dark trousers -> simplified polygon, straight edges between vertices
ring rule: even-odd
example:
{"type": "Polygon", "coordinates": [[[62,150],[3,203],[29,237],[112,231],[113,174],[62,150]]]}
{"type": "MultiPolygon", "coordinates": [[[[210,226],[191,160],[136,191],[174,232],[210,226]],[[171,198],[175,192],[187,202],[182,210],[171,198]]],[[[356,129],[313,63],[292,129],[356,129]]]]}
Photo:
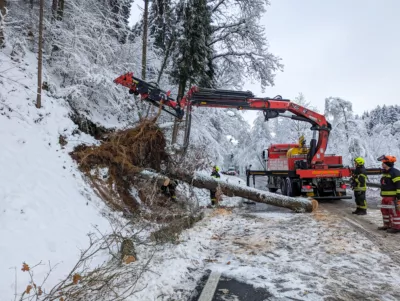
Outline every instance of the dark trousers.
{"type": "Polygon", "coordinates": [[[169,197],[173,200],[175,201],[176,199],[176,195],[175,190],[176,186],[172,184],[167,185],[169,186],[161,186],[161,190],[163,193],[165,195],[169,197]]]}
{"type": "Polygon", "coordinates": [[[364,191],[355,191],[354,193],[356,205],[357,205],[357,209],[360,210],[358,209],[366,210],[367,208],[366,196],[366,192],[364,191]]]}
{"type": "Polygon", "coordinates": [[[210,194],[211,204],[214,205],[215,205],[216,201],[216,191],[214,190],[210,190],[210,194]]]}

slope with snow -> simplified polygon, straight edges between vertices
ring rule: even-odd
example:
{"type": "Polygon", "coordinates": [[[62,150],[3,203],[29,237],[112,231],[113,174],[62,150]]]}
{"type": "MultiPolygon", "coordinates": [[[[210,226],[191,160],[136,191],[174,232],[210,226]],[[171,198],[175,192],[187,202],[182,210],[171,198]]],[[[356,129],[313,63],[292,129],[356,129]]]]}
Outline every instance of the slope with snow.
{"type": "Polygon", "coordinates": [[[0,300],[13,300],[14,292],[21,293],[29,282],[29,276],[20,271],[23,261],[32,266],[42,261],[42,265],[34,270],[40,282],[51,266],[57,265],[47,283],[47,287],[51,287],[67,274],[79,257],[80,249],[86,248],[88,244],[87,233],[95,231],[95,227],[104,232],[108,227],[108,223],[101,215],[104,205],[94,193],[89,185],[85,183],[68,153],[77,144],[84,142],[93,142],[92,138],[84,134],[76,135],[72,134],[76,127],[68,117],[69,111],[63,99],[53,99],[44,92],[42,100],[43,108],[37,109],[34,104],[36,97],[36,58],[30,53],[19,63],[13,62],[5,53],[10,50],[5,48],[4,53],[0,52],[0,137],[1,141],[0,156],[0,292],[0,300]],[[59,140],[60,135],[65,136],[68,142],[65,148],[60,145],[59,140]]]}

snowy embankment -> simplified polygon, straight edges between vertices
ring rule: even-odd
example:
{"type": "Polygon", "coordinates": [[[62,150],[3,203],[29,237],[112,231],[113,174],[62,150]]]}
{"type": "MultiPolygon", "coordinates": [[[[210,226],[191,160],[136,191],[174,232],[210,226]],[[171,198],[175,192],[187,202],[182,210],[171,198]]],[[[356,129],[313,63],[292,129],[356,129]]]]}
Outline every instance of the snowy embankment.
{"type": "Polygon", "coordinates": [[[49,277],[46,287],[51,287],[67,274],[76,262],[82,249],[88,247],[87,233],[94,232],[96,227],[101,231],[106,231],[109,223],[101,215],[104,205],[84,181],[68,153],[77,144],[87,141],[93,141],[91,137],[84,134],[76,135],[72,134],[76,127],[68,117],[68,107],[62,99],[53,99],[44,91],[42,100],[43,108],[37,109],[34,104],[36,97],[36,63],[34,55],[28,53],[23,62],[17,64],[0,52],[0,137],[1,141],[0,156],[0,293],[0,300],[14,300],[13,294],[23,292],[30,280],[28,274],[20,272],[23,261],[32,266],[41,262],[45,265],[35,268],[35,277],[41,282],[43,277],[49,270],[48,264],[54,265],[58,264],[49,277]],[[68,144],[62,147],[59,142],[60,134],[67,138],[68,144]]]}

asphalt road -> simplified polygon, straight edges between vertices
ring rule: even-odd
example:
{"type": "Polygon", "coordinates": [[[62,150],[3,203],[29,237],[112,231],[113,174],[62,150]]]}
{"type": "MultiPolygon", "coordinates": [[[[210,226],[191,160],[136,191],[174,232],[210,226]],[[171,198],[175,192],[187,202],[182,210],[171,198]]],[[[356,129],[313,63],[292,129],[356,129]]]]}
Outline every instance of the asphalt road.
{"type": "MultiPolygon", "coordinates": [[[[254,287],[248,284],[240,282],[234,279],[227,278],[223,275],[219,278],[218,282],[214,284],[215,293],[200,299],[201,293],[206,285],[211,271],[203,276],[196,289],[197,293],[190,301],[259,301],[269,300],[272,295],[267,290],[254,287]]],[[[345,200],[330,200],[319,201],[320,207],[337,215],[345,222],[349,223],[356,230],[361,232],[376,244],[380,245],[382,250],[386,253],[393,253],[394,247],[379,236],[382,233],[376,233],[374,226],[368,225],[350,213],[355,207],[354,199],[347,199],[345,200]]],[[[286,208],[282,208],[262,203],[245,202],[244,212],[291,212],[286,208]]],[[[380,198],[375,191],[370,198],[367,194],[369,208],[376,209],[380,202],[380,198]]],[[[266,191],[267,177],[256,177],[254,187],[266,191]]],[[[352,190],[348,190],[348,194],[352,194],[352,190]]],[[[400,262],[400,254],[397,262],[400,262]]],[[[251,185],[253,183],[251,178],[251,185]]]]}

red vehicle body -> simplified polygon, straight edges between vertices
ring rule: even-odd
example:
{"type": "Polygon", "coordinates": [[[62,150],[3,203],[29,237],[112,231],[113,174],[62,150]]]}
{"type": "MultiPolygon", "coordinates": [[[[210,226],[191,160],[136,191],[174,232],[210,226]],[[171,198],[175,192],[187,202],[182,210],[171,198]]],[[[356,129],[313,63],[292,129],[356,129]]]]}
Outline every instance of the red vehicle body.
{"type": "MultiPolygon", "coordinates": [[[[247,182],[249,186],[250,176],[261,176],[268,176],[268,188],[272,193],[280,189],[283,195],[294,196],[303,195],[321,199],[325,198],[329,199],[352,198],[346,195],[346,187],[342,178],[351,176],[351,169],[342,165],[342,156],[325,154],[331,127],[324,116],[301,106],[279,96],[272,98],[258,98],[248,91],[234,91],[192,87],[181,100],[175,100],[169,97],[170,93],[161,90],[156,86],[134,77],[132,73],[127,73],[114,80],[115,83],[128,87],[131,94],[141,95],[141,99],[149,102],[179,119],[183,118],[186,108],[186,122],[190,121],[192,107],[235,108],[239,110],[255,110],[262,111],[266,120],[281,116],[310,123],[313,136],[309,146],[294,144],[279,144],[271,145],[264,154],[267,167],[263,170],[247,170],[247,182]],[[293,155],[289,151],[294,148],[302,148],[302,153],[293,155]],[[291,115],[284,115],[284,113],[291,113],[291,115]]],[[[375,170],[369,174],[377,174],[380,170],[375,170]]]]}
{"type": "MultiPolygon", "coordinates": [[[[288,158],[287,154],[290,149],[299,148],[300,144],[275,144],[270,146],[264,154],[264,158],[266,161],[266,170],[262,173],[268,176],[267,186],[270,192],[276,192],[279,188],[282,194],[290,196],[300,196],[300,195],[313,197],[317,199],[333,199],[352,198],[346,194],[346,185],[343,178],[350,176],[351,170],[342,166],[342,156],[330,155],[325,154],[324,159],[324,164],[315,165],[314,168],[308,168],[307,161],[308,154],[303,154],[288,158]]],[[[252,175],[256,171],[247,171],[252,175]]]]}

